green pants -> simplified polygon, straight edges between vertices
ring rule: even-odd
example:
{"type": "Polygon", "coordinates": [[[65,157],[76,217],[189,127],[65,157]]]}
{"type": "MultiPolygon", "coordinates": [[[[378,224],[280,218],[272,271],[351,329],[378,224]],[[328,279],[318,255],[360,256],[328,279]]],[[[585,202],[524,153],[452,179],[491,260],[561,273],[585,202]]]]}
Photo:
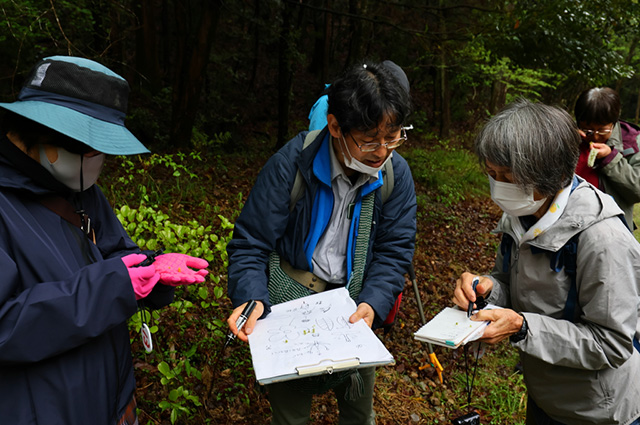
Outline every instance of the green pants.
{"type": "MultiPolygon", "coordinates": [[[[272,411],[272,420],[271,425],[303,425],[308,423],[313,395],[299,392],[292,389],[286,382],[267,385],[267,391],[272,411]]],[[[339,409],[339,425],[375,425],[375,414],[373,410],[373,394],[375,382],[375,367],[358,369],[364,383],[364,394],[358,399],[354,401],[345,400],[345,393],[350,380],[333,389],[336,396],[339,409]]]]}

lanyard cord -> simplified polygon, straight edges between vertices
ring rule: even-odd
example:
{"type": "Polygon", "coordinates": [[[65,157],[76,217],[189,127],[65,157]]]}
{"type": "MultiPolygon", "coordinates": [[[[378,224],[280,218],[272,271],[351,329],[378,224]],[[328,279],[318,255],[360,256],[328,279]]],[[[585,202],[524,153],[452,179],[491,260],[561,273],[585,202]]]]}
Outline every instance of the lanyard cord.
{"type": "Polygon", "coordinates": [[[480,354],[481,343],[478,343],[475,359],[475,364],[473,368],[473,372],[470,381],[469,376],[469,370],[468,357],[469,345],[464,345],[463,352],[464,354],[465,364],[466,388],[467,392],[467,399],[468,407],[471,407],[471,400],[472,390],[476,375],[478,365],[478,361],[480,354]]]}

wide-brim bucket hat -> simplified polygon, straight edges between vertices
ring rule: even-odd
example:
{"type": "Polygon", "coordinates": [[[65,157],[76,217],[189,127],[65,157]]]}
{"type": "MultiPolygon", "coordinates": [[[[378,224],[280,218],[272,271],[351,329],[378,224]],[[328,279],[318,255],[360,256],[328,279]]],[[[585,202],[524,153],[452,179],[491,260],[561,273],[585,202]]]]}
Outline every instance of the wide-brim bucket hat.
{"type": "Polygon", "coordinates": [[[145,153],[150,151],[124,126],[129,92],[129,86],[126,80],[106,67],[89,59],[67,56],[51,56],[43,59],[33,67],[15,102],[11,103],[0,103],[1,107],[36,122],[83,143],[98,151],[113,155],[125,155],[145,153]]]}

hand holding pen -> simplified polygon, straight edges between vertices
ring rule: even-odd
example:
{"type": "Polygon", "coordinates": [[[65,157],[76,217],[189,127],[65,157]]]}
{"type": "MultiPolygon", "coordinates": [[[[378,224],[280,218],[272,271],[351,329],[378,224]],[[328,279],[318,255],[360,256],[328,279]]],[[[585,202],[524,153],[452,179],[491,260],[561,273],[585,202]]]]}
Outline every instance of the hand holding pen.
{"type": "Polygon", "coordinates": [[[252,300],[242,305],[241,305],[234,310],[227,320],[230,330],[225,343],[225,346],[237,337],[244,342],[248,341],[247,335],[251,333],[258,318],[261,317],[264,311],[264,307],[263,302],[252,300]]]}
{"type": "Polygon", "coordinates": [[[493,281],[489,278],[465,272],[461,276],[456,283],[456,287],[453,294],[453,302],[460,308],[466,311],[469,317],[475,309],[482,309],[486,304],[483,297],[490,293],[493,287],[493,281]]]}

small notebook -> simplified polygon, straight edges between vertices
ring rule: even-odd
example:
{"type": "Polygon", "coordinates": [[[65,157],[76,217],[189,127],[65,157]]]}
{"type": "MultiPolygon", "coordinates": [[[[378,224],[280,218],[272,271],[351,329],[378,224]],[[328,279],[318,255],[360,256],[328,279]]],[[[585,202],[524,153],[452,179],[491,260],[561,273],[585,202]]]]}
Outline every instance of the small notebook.
{"type": "Polygon", "coordinates": [[[455,307],[446,307],[427,323],[414,333],[415,339],[451,348],[456,348],[481,337],[485,328],[489,323],[488,321],[473,321],[467,317],[467,312],[455,307]]]}

